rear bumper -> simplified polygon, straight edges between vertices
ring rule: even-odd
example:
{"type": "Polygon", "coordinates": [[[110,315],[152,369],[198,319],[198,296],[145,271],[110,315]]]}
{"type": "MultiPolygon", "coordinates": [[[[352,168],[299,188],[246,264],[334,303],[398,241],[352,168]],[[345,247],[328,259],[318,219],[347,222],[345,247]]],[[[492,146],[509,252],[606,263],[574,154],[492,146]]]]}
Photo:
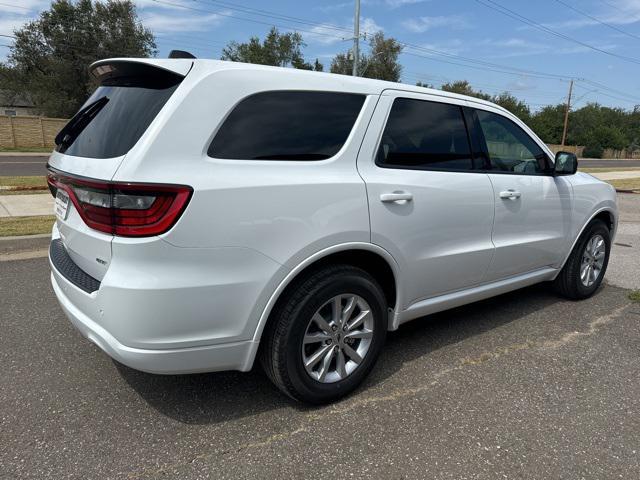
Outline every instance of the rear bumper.
{"type": "Polygon", "coordinates": [[[251,367],[252,353],[256,346],[253,341],[248,341],[187,348],[169,349],[143,349],[129,347],[121,343],[105,329],[82,312],[72,303],[66,293],[70,289],[78,289],[52,268],[51,280],[54,292],[64,312],[76,328],[88,339],[117,361],[134,369],[159,374],[171,374],[205,372],[228,370],[248,371],[251,367]]]}

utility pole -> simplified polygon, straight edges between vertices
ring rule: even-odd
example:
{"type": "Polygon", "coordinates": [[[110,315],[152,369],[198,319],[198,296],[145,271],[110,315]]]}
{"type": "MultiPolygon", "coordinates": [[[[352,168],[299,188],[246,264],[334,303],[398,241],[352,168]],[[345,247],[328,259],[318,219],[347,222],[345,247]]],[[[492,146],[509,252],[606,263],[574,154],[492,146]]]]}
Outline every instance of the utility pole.
{"type": "Polygon", "coordinates": [[[569,91],[567,99],[564,121],[563,133],[562,135],[561,146],[565,147],[565,142],[567,133],[568,125],[568,120],[569,112],[571,107],[571,103],[572,89],[574,81],[571,78],[570,84],[569,91]]]}
{"type": "Polygon", "coordinates": [[[354,28],[354,35],[353,58],[354,58],[353,65],[353,69],[352,76],[358,76],[359,45],[359,40],[360,34],[359,30],[360,16],[360,0],[355,0],[354,28]]]}

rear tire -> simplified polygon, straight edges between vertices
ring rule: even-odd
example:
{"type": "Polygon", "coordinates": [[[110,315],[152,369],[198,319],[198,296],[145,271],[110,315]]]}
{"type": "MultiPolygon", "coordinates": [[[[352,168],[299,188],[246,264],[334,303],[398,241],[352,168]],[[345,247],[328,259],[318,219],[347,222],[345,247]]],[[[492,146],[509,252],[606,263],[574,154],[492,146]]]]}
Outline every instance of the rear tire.
{"type": "Polygon", "coordinates": [[[553,282],[554,289],[564,297],[574,300],[584,299],[593,295],[600,286],[605,274],[609,259],[611,243],[610,231],[602,220],[594,220],[587,227],[579,239],[560,273],[553,282]]]}
{"type": "Polygon", "coordinates": [[[260,354],[260,361],[267,375],[279,389],[292,398],[299,401],[318,404],[332,402],[354,391],[372,369],[385,341],[387,326],[387,305],[383,291],[375,279],[364,270],[346,265],[334,265],[317,270],[297,281],[279,302],[270,319],[263,336],[260,354]]]}

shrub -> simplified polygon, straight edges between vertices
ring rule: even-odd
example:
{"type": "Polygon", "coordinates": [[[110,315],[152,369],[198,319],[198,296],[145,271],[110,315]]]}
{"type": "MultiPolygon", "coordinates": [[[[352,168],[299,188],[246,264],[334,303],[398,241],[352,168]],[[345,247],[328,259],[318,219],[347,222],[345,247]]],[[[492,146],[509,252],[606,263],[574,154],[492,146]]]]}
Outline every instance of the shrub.
{"type": "Polygon", "coordinates": [[[583,152],[583,156],[587,158],[602,158],[604,150],[602,146],[598,143],[586,144],[583,152]]]}

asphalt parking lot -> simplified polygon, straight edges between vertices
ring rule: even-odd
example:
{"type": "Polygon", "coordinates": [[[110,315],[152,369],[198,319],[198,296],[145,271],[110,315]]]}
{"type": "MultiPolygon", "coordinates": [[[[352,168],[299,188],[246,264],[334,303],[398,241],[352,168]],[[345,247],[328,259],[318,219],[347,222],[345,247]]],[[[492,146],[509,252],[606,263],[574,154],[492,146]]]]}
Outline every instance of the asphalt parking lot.
{"type": "Polygon", "coordinates": [[[272,386],[258,368],[249,373],[232,372],[185,376],[153,376],[116,364],[76,332],[61,313],[50,289],[46,258],[11,251],[0,264],[0,478],[179,478],[378,478],[389,479],[414,478],[444,479],[551,478],[583,479],[640,478],[640,303],[632,303],[624,286],[640,288],[640,195],[620,198],[624,212],[606,284],[593,298],[580,302],[565,301],[539,285],[412,322],[389,336],[387,346],[371,378],[352,396],[332,406],[309,408],[289,401],[272,386]]]}

